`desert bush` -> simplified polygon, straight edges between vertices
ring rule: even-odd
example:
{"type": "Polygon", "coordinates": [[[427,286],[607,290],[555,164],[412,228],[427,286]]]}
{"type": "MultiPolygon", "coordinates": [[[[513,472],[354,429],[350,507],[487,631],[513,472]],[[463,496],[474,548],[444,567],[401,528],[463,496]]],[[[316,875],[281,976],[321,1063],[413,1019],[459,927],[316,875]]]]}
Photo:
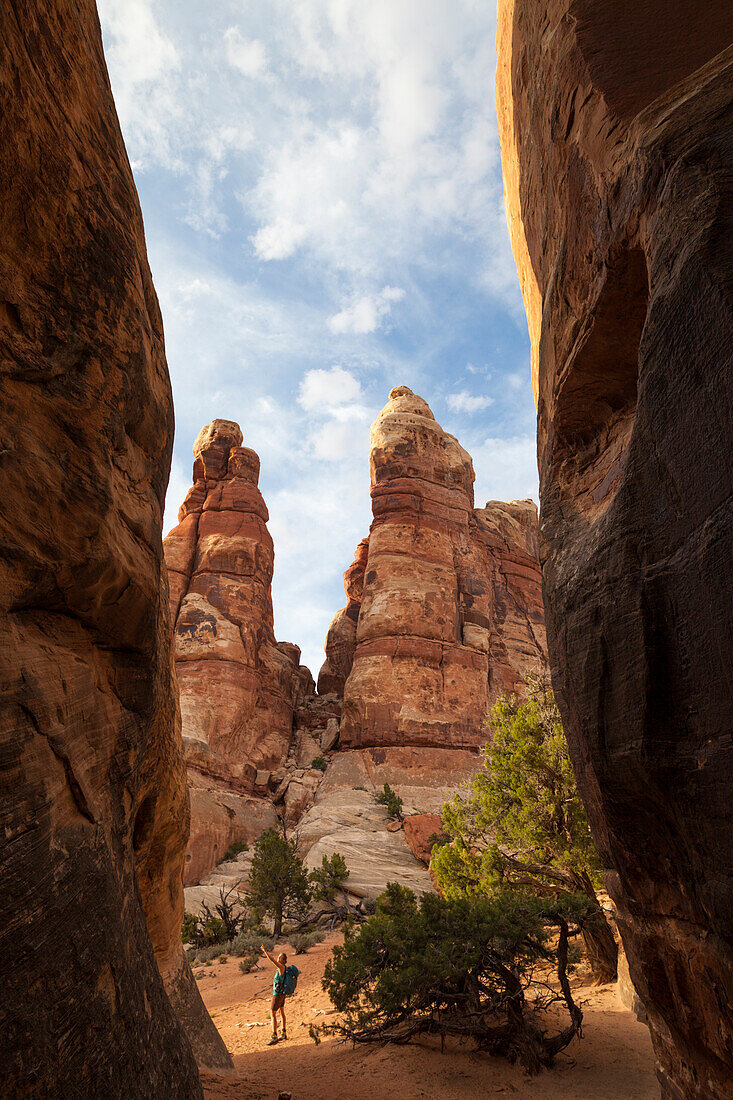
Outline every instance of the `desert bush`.
{"type": "Polygon", "coordinates": [[[195,959],[195,963],[199,964],[203,963],[207,965],[214,959],[226,954],[228,946],[226,942],[201,948],[196,951],[195,959]]]}
{"type": "Polygon", "coordinates": [[[457,795],[442,807],[443,829],[452,842],[433,847],[431,860],[440,889],[447,897],[488,896],[508,888],[548,896],[569,891],[583,891],[592,902],[592,916],[584,922],[583,935],[590,966],[597,981],[610,981],[616,978],[617,950],[614,935],[596,898],[595,888],[600,882],[600,867],[584,808],[578,791],[559,712],[547,679],[528,677],[528,695],[525,701],[515,695],[499,697],[490,716],[494,739],[482,748],[483,768],[471,783],[467,796],[457,795]]]}
{"type": "Polygon", "coordinates": [[[272,951],[275,947],[275,943],[274,939],[261,931],[248,931],[241,933],[226,945],[230,954],[236,957],[245,957],[249,952],[254,951],[259,954],[260,945],[264,945],[268,951],[272,951]]]}
{"type": "Polygon", "coordinates": [[[297,933],[290,936],[289,941],[296,955],[304,954],[312,947],[324,940],[325,936],[322,932],[316,931],[301,933],[297,933]]]}
{"type": "Polygon", "coordinates": [[[181,939],[184,944],[192,943],[196,943],[196,935],[198,931],[200,922],[198,916],[189,913],[185,913],[181,931],[181,939]]]}
{"type": "Polygon", "coordinates": [[[220,862],[224,862],[234,860],[241,853],[249,850],[249,845],[243,841],[234,841],[227,849],[220,862]]]}
{"type": "Polygon", "coordinates": [[[327,761],[324,757],[319,755],[313,759],[311,763],[311,767],[319,770],[325,772],[328,765],[327,761]]]}
{"type": "Polygon", "coordinates": [[[343,947],[336,946],[324,972],[323,986],[341,1017],[340,1022],[310,1027],[315,1040],[328,1033],[357,1042],[405,1042],[424,1034],[470,1038],[484,1051],[519,1061],[531,1073],[545,1066],[581,1032],[582,1012],[573,1000],[567,977],[568,942],[579,933],[591,905],[583,893],[543,899],[504,891],[489,897],[450,899],[427,893],[418,901],[410,890],[392,883],[378,901],[375,915],[358,927],[347,924],[343,947]],[[557,1016],[548,1017],[547,1008],[563,1004],[569,1022],[552,1030],[557,1016]],[[543,977],[537,966],[543,963],[555,970],[555,982],[543,977]]]}
{"type": "Polygon", "coordinates": [[[374,794],[373,798],[375,803],[384,807],[387,812],[389,817],[396,820],[403,820],[403,801],[389,785],[385,781],[383,790],[374,794]]]}
{"type": "Polygon", "coordinates": [[[260,954],[258,950],[250,950],[243,955],[239,963],[239,969],[244,974],[250,973],[257,965],[260,954]]]}

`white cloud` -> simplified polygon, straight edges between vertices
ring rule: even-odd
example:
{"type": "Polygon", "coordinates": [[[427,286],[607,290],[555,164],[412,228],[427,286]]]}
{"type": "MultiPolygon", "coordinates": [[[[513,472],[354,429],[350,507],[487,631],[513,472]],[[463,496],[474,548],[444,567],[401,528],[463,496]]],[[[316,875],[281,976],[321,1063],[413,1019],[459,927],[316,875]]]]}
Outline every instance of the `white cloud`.
{"type": "Polygon", "coordinates": [[[452,411],[472,414],[486,409],[493,404],[493,398],[486,396],[479,396],[471,395],[466,389],[458,392],[452,393],[447,395],[446,400],[447,404],[452,411]]]}
{"type": "Polygon", "coordinates": [[[500,388],[506,369],[517,369],[516,333],[501,346],[511,346],[512,364],[487,345],[482,326],[489,310],[500,326],[508,308],[521,318],[521,300],[506,230],[491,83],[494,64],[494,13],[474,0],[249,0],[203,7],[194,0],[98,0],[113,90],[143,206],[149,254],[162,311],[176,406],[176,440],[166,522],[171,523],[190,483],[191,445],[203,422],[216,416],[237,420],[262,461],[260,484],[270,512],[276,559],[273,593],[277,636],[297,642],[316,672],[328,623],[343,600],[341,576],[370,523],[368,427],[392,385],[403,381],[433,404],[437,394],[485,383],[449,366],[459,345],[479,365],[490,352],[497,406],[468,417],[468,409],[453,410],[451,426],[474,457],[482,497],[528,496],[536,482],[530,387],[500,388]]]}
{"type": "Polygon", "coordinates": [[[393,303],[401,301],[405,296],[405,291],[401,288],[387,285],[377,294],[360,297],[350,305],[328,319],[328,326],[334,334],[352,333],[362,335],[374,332],[383,320],[389,317],[393,303]]]}
{"type": "Polygon", "coordinates": [[[274,223],[261,227],[251,238],[255,252],[259,258],[266,261],[286,259],[293,254],[305,238],[307,231],[305,226],[297,224],[285,218],[279,218],[274,223]]]}
{"type": "Polygon", "coordinates": [[[356,430],[354,424],[332,420],[315,429],[311,434],[310,440],[313,452],[316,458],[330,462],[340,462],[354,454],[356,442],[359,440],[368,447],[369,430],[367,425],[359,425],[360,430],[356,430]]]}
{"type": "Polygon", "coordinates": [[[300,384],[297,401],[302,408],[310,412],[328,413],[332,414],[341,408],[358,405],[362,397],[362,390],[359,381],[348,371],[337,365],[329,369],[313,369],[306,372],[300,384]]]}
{"type": "Polygon", "coordinates": [[[257,39],[249,39],[245,37],[237,26],[230,26],[225,32],[224,36],[226,57],[229,64],[247,77],[256,77],[261,75],[267,70],[267,54],[263,43],[257,39]]]}

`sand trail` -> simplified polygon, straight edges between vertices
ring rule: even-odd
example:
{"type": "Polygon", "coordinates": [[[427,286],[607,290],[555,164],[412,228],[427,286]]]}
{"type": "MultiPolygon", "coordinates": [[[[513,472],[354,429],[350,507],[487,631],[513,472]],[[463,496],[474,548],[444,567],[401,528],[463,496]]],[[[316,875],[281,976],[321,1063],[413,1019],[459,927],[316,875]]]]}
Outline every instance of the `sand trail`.
{"type": "Polygon", "coordinates": [[[206,1100],[276,1100],[280,1092],[291,1093],[293,1100],[416,1100],[439,1097],[449,1100],[468,1100],[477,1097],[510,1097],[538,1100],[657,1100],[659,1093],[648,1030],[620,1002],[615,986],[576,989],[576,997],[584,1003],[584,1036],[557,1059],[555,1068],[530,1079],[521,1068],[476,1052],[467,1045],[447,1045],[443,1055],[437,1040],[403,1047],[381,1046],[357,1047],[328,1040],[316,1046],[308,1035],[309,1024],[329,1019],[331,1005],[319,982],[332,946],[343,938],[338,933],[301,956],[288,955],[301,971],[297,992],[288,1005],[288,1042],[267,1048],[272,968],[268,965],[251,975],[240,974],[238,960],[214,961],[199,985],[205,1002],[234,1058],[237,1079],[203,1074],[206,1100]]]}

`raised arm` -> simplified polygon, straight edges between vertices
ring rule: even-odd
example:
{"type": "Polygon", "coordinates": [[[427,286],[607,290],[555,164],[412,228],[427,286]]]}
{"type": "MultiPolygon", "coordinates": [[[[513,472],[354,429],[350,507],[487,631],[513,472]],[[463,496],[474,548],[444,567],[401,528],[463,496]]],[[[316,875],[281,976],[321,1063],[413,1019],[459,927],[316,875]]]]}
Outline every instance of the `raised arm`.
{"type": "Polygon", "coordinates": [[[276,967],[282,975],[285,971],[285,965],[281,963],[275,958],[265,949],[264,945],[261,944],[261,951],[263,955],[269,959],[272,964],[276,967]]]}

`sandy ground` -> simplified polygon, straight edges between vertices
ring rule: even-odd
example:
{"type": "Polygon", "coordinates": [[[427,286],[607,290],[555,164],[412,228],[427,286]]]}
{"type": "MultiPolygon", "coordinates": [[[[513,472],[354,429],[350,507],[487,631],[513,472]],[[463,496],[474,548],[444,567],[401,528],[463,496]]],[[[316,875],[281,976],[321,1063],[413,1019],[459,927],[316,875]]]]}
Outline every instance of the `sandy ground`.
{"type": "Polygon", "coordinates": [[[199,984],[204,1000],[234,1059],[237,1078],[202,1074],[206,1100],[276,1100],[282,1092],[296,1100],[410,1100],[439,1097],[452,1100],[510,1096],[538,1100],[657,1100],[659,1093],[648,1030],[619,1001],[615,986],[575,989],[576,1000],[584,1001],[584,1036],[558,1057],[555,1067],[531,1079],[519,1067],[474,1051],[468,1045],[448,1047],[443,1055],[432,1040],[404,1047],[378,1046],[356,1047],[329,1039],[316,1046],[308,1035],[309,1024],[329,1020],[331,1005],[319,982],[333,944],[342,941],[336,934],[304,955],[296,956],[286,947],[290,960],[301,970],[297,992],[288,1002],[288,1041],[266,1047],[270,1033],[269,1004],[272,980],[272,966],[242,976],[237,959],[212,963],[199,984]]]}

